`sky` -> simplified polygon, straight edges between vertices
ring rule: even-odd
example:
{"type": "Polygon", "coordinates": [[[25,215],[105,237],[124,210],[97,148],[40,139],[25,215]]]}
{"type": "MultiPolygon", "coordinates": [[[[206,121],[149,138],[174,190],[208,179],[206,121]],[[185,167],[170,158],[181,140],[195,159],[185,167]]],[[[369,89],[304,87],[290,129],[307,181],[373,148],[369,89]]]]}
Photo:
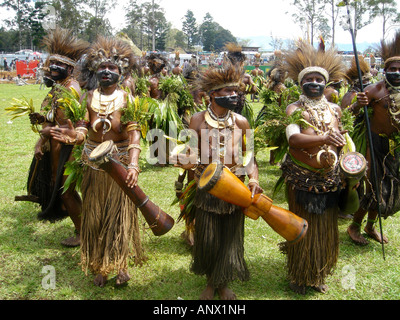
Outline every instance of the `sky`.
{"type": "MultiPolygon", "coordinates": [[[[300,30],[299,26],[295,25],[290,14],[284,13],[291,10],[289,4],[289,0],[185,0],[155,0],[165,11],[167,21],[171,22],[174,28],[182,29],[182,19],[188,10],[192,10],[199,25],[203,20],[205,15],[208,11],[215,21],[224,28],[230,31],[235,37],[247,39],[246,38],[263,36],[267,37],[271,36],[293,40],[303,36],[303,32],[300,30]]],[[[382,37],[382,23],[377,19],[374,23],[358,31],[357,42],[366,42],[379,43],[382,37]]],[[[118,0],[118,5],[108,16],[113,26],[117,29],[124,25],[124,19],[121,18],[121,8],[125,2],[118,0]]],[[[336,26],[336,33],[337,31],[335,42],[350,44],[352,43],[351,35],[349,31],[344,31],[341,26],[336,26]]],[[[392,27],[390,31],[392,36],[396,28],[392,27]]],[[[398,10],[400,13],[400,1],[397,1],[398,10]]],[[[400,28],[400,21],[397,26],[400,28]]],[[[342,7],[344,14],[346,11],[342,7]]]]}

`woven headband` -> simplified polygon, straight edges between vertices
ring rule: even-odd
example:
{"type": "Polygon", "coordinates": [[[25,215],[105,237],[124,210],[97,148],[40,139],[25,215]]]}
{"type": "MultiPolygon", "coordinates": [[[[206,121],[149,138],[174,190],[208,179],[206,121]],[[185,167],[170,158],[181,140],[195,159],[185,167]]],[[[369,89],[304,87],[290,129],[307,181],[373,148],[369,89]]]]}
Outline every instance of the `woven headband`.
{"type": "Polygon", "coordinates": [[[308,74],[316,72],[319,73],[324,76],[324,77],[327,83],[329,80],[329,75],[328,71],[323,68],[314,66],[312,67],[308,67],[302,70],[299,75],[298,77],[298,81],[299,85],[300,85],[305,75],[308,74]]]}
{"type": "Polygon", "coordinates": [[[224,88],[231,87],[238,87],[239,85],[239,83],[237,82],[233,82],[231,83],[226,83],[213,87],[210,91],[210,92],[212,91],[216,91],[224,88]]]}
{"type": "Polygon", "coordinates": [[[388,58],[385,62],[385,68],[387,68],[389,64],[396,61],[396,62],[400,62],[400,56],[393,56],[395,57],[388,58]]]}
{"type": "Polygon", "coordinates": [[[51,55],[48,59],[50,60],[48,61],[55,60],[56,60],[60,62],[64,63],[73,67],[77,66],[76,65],[76,62],[69,58],[65,56],[54,54],[55,55],[51,55]]]}

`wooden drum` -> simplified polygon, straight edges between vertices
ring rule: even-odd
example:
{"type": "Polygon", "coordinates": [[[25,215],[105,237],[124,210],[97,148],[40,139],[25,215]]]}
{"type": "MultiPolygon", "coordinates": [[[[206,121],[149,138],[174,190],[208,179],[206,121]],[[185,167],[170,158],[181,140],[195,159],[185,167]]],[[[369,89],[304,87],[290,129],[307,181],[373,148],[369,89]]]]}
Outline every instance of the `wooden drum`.
{"type": "Polygon", "coordinates": [[[110,175],[127,195],[134,203],[143,215],[154,235],[159,236],[166,234],[174,226],[174,219],[154,204],[139,186],[130,189],[126,184],[127,171],[124,165],[119,162],[116,155],[116,148],[113,141],[105,141],[92,151],[88,159],[93,162],[110,175]]]}
{"type": "Polygon", "coordinates": [[[357,185],[365,175],[367,168],[367,162],[365,158],[361,153],[355,152],[345,153],[341,158],[340,163],[340,167],[342,172],[345,179],[346,184],[345,188],[341,193],[339,203],[339,207],[343,213],[348,214],[354,213],[358,210],[360,205],[359,200],[359,196],[356,188],[357,185]]]}
{"type": "Polygon", "coordinates": [[[262,194],[255,195],[252,199],[251,193],[247,186],[226,167],[222,164],[217,164],[213,163],[206,168],[201,176],[198,184],[198,188],[211,194],[220,199],[232,204],[242,207],[245,215],[256,221],[260,216],[276,232],[289,242],[294,243],[300,241],[305,235],[308,228],[308,224],[306,220],[301,218],[289,211],[273,205],[272,200],[262,194]]]}

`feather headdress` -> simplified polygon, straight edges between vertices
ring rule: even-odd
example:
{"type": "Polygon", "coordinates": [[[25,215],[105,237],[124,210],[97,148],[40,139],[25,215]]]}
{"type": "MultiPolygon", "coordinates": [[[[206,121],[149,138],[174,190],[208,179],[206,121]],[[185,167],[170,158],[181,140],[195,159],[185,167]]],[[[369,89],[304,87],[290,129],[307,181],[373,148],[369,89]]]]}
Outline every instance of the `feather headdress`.
{"type": "Polygon", "coordinates": [[[131,70],[135,63],[135,57],[132,48],[128,42],[122,40],[117,38],[107,37],[100,36],[95,43],[93,43],[86,58],[89,70],[96,72],[101,63],[108,62],[112,63],[117,65],[120,70],[121,74],[125,74],[131,70]]]}
{"type": "Polygon", "coordinates": [[[231,63],[235,64],[239,63],[244,63],[246,59],[246,55],[242,53],[242,47],[234,43],[230,42],[225,45],[225,49],[228,51],[227,56],[231,63]]]}
{"type": "Polygon", "coordinates": [[[203,91],[208,93],[212,91],[216,91],[228,87],[235,86],[239,86],[243,78],[243,71],[233,64],[228,62],[223,68],[209,68],[204,71],[200,73],[196,81],[196,88],[203,91]]]}
{"type": "Polygon", "coordinates": [[[151,53],[147,58],[148,67],[149,67],[153,74],[156,74],[161,72],[164,67],[168,65],[168,60],[167,62],[166,58],[159,54],[151,53]]]}
{"type": "Polygon", "coordinates": [[[390,63],[396,61],[400,62],[400,31],[398,31],[395,35],[394,39],[391,42],[385,43],[382,39],[381,44],[381,56],[384,61],[385,65],[384,66],[384,70],[385,68],[386,70],[390,63]]]}
{"type": "Polygon", "coordinates": [[[122,75],[126,75],[133,69],[136,64],[136,60],[131,47],[128,42],[115,38],[99,37],[97,41],[93,43],[84,59],[81,59],[77,73],[77,78],[82,88],[89,90],[95,89],[98,85],[97,80],[96,73],[101,63],[106,62],[110,62],[117,65],[122,75]]]}
{"type": "Polygon", "coordinates": [[[80,39],[79,39],[72,35],[71,31],[65,29],[57,28],[49,33],[43,40],[43,44],[45,48],[49,55],[46,61],[45,65],[48,65],[50,60],[54,60],[59,61],[75,68],[77,62],[88,49],[90,44],[80,39]]]}
{"type": "MultiPolygon", "coordinates": [[[[356,63],[355,58],[353,58],[350,68],[348,69],[346,73],[346,77],[347,77],[349,82],[359,82],[358,76],[359,77],[357,64],[356,63]]],[[[363,56],[359,56],[359,64],[363,79],[370,79],[372,78],[372,74],[370,72],[370,68],[369,64],[365,61],[363,56]]]]}
{"type": "Polygon", "coordinates": [[[317,72],[323,75],[327,83],[330,81],[337,82],[344,78],[345,74],[345,68],[341,58],[333,48],[326,50],[318,50],[306,42],[300,40],[298,43],[297,48],[291,51],[286,51],[284,54],[284,68],[287,72],[289,77],[300,84],[305,75],[310,73],[317,72]]]}

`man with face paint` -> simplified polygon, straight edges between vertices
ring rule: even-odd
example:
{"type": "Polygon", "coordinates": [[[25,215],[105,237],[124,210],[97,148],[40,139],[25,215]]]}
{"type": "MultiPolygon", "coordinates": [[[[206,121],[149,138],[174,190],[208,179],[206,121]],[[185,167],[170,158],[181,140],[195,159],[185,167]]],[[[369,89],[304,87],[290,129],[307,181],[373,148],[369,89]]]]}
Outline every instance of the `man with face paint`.
{"type": "Polygon", "coordinates": [[[338,161],[340,148],[344,146],[346,142],[341,127],[341,107],[327,101],[324,92],[325,87],[329,80],[341,78],[344,74],[344,70],[340,56],[332,49],[322,53],[317,51],[309,43],[300,42],[297,49],[285,53],[284,68],[288,73],[289,78],[296,79],[303,92],[298,101],[287,107],[287,115],[299,115],[303,121],[301,125],[295,123],[288,125],[286,133],[289,145],[289,150],[281,166],[282,176],[286,182],[289,210],[308,221],[309,228],[305,237],[297,243],[293,244],[287,242],[282,244],[282,251],[287,254],[287,262],[289,286],[296,293],[305,294],[308,287],[322,293],[327,292],[326,277],[331,274],[337,262],[339,246],[338,217],[339,211],[339,194],[341,187],[340,171],[338,161]]]}
{"type": "MultiPolygon", "coordinates": [[[[199,112],[192,116],[189,129],[196,132],[198,139],[198,153],[191,150],[189,163],[183,161],[182,156],[178,160],[179,166],[194,173],[194,178],[197,184],[203,170],[212,162],[218,162],[223,164],[243,182],[247,173],[250,180],[248,186],[253,195],[263,192],[258,181],[258,169],[255,159],[244,168],[240,158],[240,153],[246,151],[245,135],[249,133],[250,127],[247,119],[231,110],[237,109],[239,85],[243,78],[242,72],[230,64],[226,64],[223,69],[211,68],[200,74],[197,80],[197,87],[204,92],[208,92],[210,99],[210,103],[206,111],[199,112]]],[[[236,299],[236,295],[228,288],[228,284],[237,279],[244,281],[248,280],[249,274],[244,258],[244,215],[240,207],[225,202],[200,189],[196,189],[193,210],[185,213],[185,219],[187,223],[194,222],[194,245],[192,253],[193,259],[191,271],[199,275],[207,275],[207,286],[200,296],[201,300],[212,300],[217,292],[222,300],[231,300],[236,299]]]]}
{"type": "Polygon", "coordinates": [[[82,211],[81,246],[81,262],[82,268],[85,273],[89,271],[95,275],[94,284],[100,287],[104,287],[111,272],[117,272],[116,285],[120,286],[130,280],[128,269],[128,260],[130,256],[134,257],[135,263],[140,264],[144,260],[139,227],[137,209],[134,204],[109,174],[105,172],[89,159],[91,152],[104,141],[112,140],[117,148],[120,160],[128,169],[126,181],[127,186],[131,188],[137,185],[140,170],[139,165],[141,129],[139,124],[133,120],[125,123],[122,119],[127,106],[127,99],[133,99],[129,94],[118,86],[122,74],[126,74],[133,68],[135,60],[131,47],[126,42],[113,38],[100,37],[91,47],[81,70],[80,75],[89,75],[93,78],[83,82],[90,84],[98,82],[98,87],[92,88],[87,93],[87,113],[85,117],[88,121],[75,128],[71,123],[68,129],[57,128],[51,131],[53,137],[59,141],[72,140],[78,145],[84,144],[82,159],[85,165],[85,169],[81,187],[83,200],[82,211]]]}
{"type": "MultiPolygon", "coordinates": [[[[353,58],[352,63],[349,69],[347,70],[346,75],[347,80],[351,87],[350,87],[348,91],[344,96],[342,100],[341,105],[342,110],[348,108],[352,111],[356,109],[357,113],[360,108],[358,101],[352,103],[357,94],[361,89],[359,80],[358,69],[356,63],[355,58],[353,58]]],[[[371,83],[372,77],[369,64],[364,60],[363,56],[359,56],[359,64],[361,71],[363,84],[363,88],[367,87],[371,83]]]]}
{"type": "Polygon", "coordinates": [[[34,201],[39,203],[42,209],[38,216],[39,219],[54,222],[69,216],[75,225],[75,235],[62,241],[62,244],[68,247],[75,247],[80,245],[80,228],[81,198],[72,186],[64,194],[62,188],[66,178],[63,174],[65,163],[72,159],[71,153],[73,146],[66,142],[59,142],[52,138],[50,132],[51,128],[66,126],[67,122],[63,109],[59,105],[57,101],[61,96],[63,88],[74,88],[79,95],[81,90],[78,82],[74,79],[73,72],[77,62],[87,49],[89,45],[85,42],[74,37],[69,30],[55,29],[46,36],[43,41],[47,49],[49,56],[44,65],[44,80],[47,86],[52,88],[42,104],[40,113],[30,113],[31,124],[42,124],[42,129],[40,133],[41,137],[35,145],[34,158],[31,165],[28,182],[28,191],[30,195],[35,197],[34,201]]]}
{"type": "MultiPolygon", "coordinates": [[[[377,178],[380,184],[379,203],[383,219],[400,211],[400,190],[399,186],[400,176],[399,170],[400,166],[400,152],[397,138],[400,131],[400,32],[398,32],[392,42],[381,44],[381,56],[385,62],[384,67],[384,79],[374,84],[367,86],[364,91],[357,94],[357,101],[358,107],[351,110],[356,114],[366,106],[373,110],[370,120],[376,162],[377,178]]],[[[348,233],[354,242],[361,245],[365,245],[369,242],[361,233],[361,226],[364,218],[368,212],[368,219],[364,230],[368,236],[377,241],[387,243],[388,239],[377,231],[374,226],[377,220],[378,210],[373,188],[375,184],[371,176],[370,168],[368,167],[366,188],[365,193],[361,195],[360,208],[354,215],[352,224],[348,227],[348,233]]],[[[369,146],[366,152],[366,160],[370,163],[369,146]]]]}

